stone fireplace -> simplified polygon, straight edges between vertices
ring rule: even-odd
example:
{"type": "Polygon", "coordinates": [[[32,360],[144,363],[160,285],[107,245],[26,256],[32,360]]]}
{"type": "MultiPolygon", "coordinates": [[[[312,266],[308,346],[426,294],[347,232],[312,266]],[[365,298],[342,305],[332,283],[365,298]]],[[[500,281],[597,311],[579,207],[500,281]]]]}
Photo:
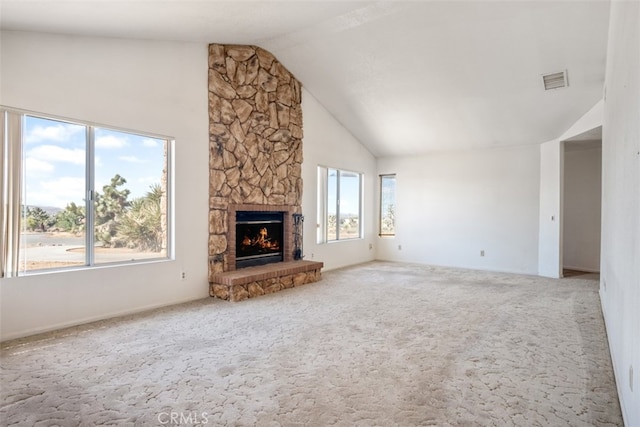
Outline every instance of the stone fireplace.
{"type": "MultiPolygon", "coordinates": [[[[270,53],[256,46],[246,46],[211,44],[209,48],[209,194],[209,271],[210,293],[214,296],[233,300],[242,299],[243,293],[238,290],[234,298],[232,284],[224,283],[231,272],[247,270],[243,275],[263,276],[258,259],[269,260],[268,275],[280,277],[277,265],[281,263],[288,276],[304,273],[310,278],[305,283],[319,279],[321,264],[304,261],[293,261],[293,243],[292,214],[301,214],[302,184],[302,125],[301,86],[292,74],[270,53]],[[281,235],[278,250],[268,228],[281,235]],[[247,222],[262,221],[264,226],[252,231],[247,222]],[[245,214],[263,213],[257,220],[247,220],[245,214]],[[230,286],[225,292],[220,286],[230,286]],[[277,212],[282,220],[274,219],[277,212]],[[246,227],[239,230],[238,223],[246,227]],[[278,231],[277,220],[282,225],[278,231]],[[287,264],[295,262],[295,268],[287,264]],[[247,243],[243,252],[243,241],[247,243]]],[[[250,295],[248,283],[244,290],[250,295]]]]}

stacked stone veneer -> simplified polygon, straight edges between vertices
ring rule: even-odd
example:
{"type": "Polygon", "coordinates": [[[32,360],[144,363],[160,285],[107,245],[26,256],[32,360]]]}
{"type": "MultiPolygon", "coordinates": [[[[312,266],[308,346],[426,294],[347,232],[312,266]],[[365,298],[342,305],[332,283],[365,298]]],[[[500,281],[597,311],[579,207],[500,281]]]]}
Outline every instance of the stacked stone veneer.
{"type": "MultiPolygon", "coordinates": [[[[214,275],[235,269],[235,260],[230,255],[235,249],[230,223],[235,223],[235,218],[231,219],[238,207],[251,205],[253,210],[266,205],[272,211],[277,205],[289,214],[301,212],[302,187],[302,128],[301,85],[293,76],[272,54],[256,46],[246,46],[211,44],[209,48],[209,73],[208,77],[210,153],[209,260],[209,282],[214,284],[214,275]]],[[[285,248],[285,261],[292,248],[285,248]]],[[[285,229],[285,233],[293,232],[285,229]]]]}
{"type": "Polygon", "coordinates": [[[233,272],[220,273],[214,276],[216,280],[210,284],[210,295],[216,297],[234,302],[291,288],[315,282],[321,279],[321,270],[323,263],[308,261],[293,261],[240,270],[233,272]]]}

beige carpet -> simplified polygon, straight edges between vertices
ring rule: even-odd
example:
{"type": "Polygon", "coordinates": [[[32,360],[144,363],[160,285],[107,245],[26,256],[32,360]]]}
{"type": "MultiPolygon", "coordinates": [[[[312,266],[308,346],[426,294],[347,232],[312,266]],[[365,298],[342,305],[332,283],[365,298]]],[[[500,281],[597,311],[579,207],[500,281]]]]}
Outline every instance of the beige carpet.
{"type": "Polygon", "coordinates": [[[403,264],[376,262],[325,273],[320,282],[237,303],[209,299],[6,343],[2,345],[1,424],[30,426],[155,425],[362,426],[464,425],[471,426],[622,426],[598,295],[598,284],[593,275],[561,280],[403,264]]]}

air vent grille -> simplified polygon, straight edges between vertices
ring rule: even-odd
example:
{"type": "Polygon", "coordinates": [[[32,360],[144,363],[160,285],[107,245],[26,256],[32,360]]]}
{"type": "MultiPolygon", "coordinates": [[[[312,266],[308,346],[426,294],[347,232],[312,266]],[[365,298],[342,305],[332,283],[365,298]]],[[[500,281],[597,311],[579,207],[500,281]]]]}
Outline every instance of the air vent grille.
{"type": "Polygon", "coordinates": [[[543,80],[544,88],[545,90],[549,90],[561,88],[569,86],[568,85],[567,73],[568,72],[564,71],[548,74],[542,76],[543,80]]]}

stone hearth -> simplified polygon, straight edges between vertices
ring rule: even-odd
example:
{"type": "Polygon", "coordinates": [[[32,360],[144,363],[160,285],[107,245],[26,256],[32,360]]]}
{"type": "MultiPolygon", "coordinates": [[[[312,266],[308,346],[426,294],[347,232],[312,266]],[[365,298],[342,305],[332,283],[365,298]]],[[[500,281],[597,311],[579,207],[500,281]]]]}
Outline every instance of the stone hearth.
{"type": "MultiPolygon", "coordinates": [[[[295,213],[301,213],[302,186],[302,126],[301,85],[295,78],[272,54],[256,46],[246,46],[211,44],[209,48],[209,161],[210,165],[209,244],[209,278],[211,295],[221,297],[221,292],[214,292],[214,286],[220,285],[220,274],[236,270],[235,249],[235,211],[246,210],[284,212],[284,248],[283,265],[293,260],[291,216],[295,213]]],[[[320,277],[319,269],[313,276],[317,281],[320,277]]]]}
{"type": "Polygon", "coordinates": [[[216,297],[234,302],[299,286],[321,280],[321,270],[324,263],[311,261],[292,261],[276,264],[271,264],[263,266],[250,267],[239,270],[215,274],[214,280],[210,285],[210,295],[216,297]]]}

